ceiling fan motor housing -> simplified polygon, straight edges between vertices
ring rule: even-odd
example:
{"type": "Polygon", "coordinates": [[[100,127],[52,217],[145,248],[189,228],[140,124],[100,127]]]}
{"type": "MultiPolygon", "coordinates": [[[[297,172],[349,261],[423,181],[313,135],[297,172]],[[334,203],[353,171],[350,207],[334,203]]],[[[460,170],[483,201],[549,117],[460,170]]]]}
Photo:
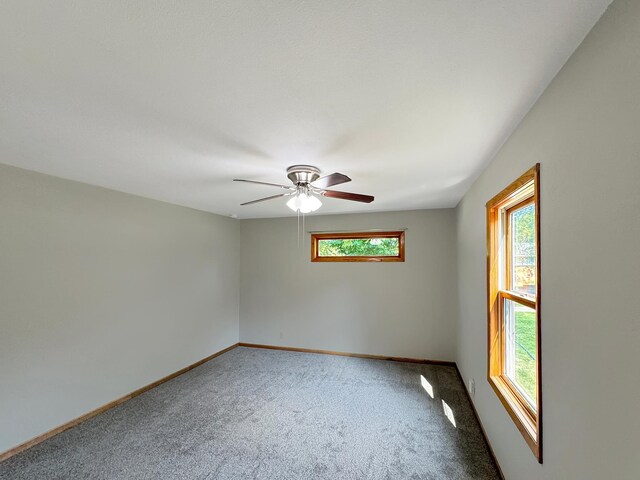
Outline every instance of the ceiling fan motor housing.
{"type": "Polygon", "coordinates": [[[320,170],[316,167],[308,165],[292,165],[287,170],[287,176],[294,184],[299,185],[301,184],[304,185],[311,183],[319,178],[320,174],[320,170]]]}

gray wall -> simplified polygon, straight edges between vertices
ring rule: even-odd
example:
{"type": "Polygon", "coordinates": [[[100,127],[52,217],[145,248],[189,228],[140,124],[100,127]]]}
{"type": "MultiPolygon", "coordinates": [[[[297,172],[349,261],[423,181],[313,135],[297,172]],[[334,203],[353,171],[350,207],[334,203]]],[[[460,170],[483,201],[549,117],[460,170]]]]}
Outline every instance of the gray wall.
{"type": "Polygon", "coordinates": [[[457,332],[458,361],[464,378],[476,378],[475,403],[507,479],[638,479],[640,439],[640,387],[638,369],[640,358],[640,308],[636,300],[640,286],[640,1],[615,1],[459,205],[457,210],[459,306],[460,317],[457,332]],[[541,165],[542,331],[544,464],[540,467],[486,380],[485,202],[538,161],[541,165]]]}
{"type": "Polygon", "coordinates": [[[305,244],[298,247],[297,218],[241,220],[242,259],[241,269],[240,338],[244,342],[333,350],[348,352],[454,360],[456,298],[455,267],[455,210],[439,210],[307,217],[306,230],[353,230],[375,228],[392,229],[406,226],[406,263],[310,263],[309,233],[301,232],[305,244]]]}
{"type": "Polygon", "coordinates": [[[238,341],[239,237],[239,221],[6,166],[0,165],[0,452],[18,444],[205,357],[238,341]]]}

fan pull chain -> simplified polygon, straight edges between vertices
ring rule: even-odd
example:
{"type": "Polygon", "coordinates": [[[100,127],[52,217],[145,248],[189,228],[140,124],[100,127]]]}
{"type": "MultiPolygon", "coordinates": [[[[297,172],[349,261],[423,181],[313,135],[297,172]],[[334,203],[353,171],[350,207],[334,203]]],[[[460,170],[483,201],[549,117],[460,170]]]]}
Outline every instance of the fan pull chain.
{"type": "Polygon", "coordinates": [[[300,213],[298,209],[297,211],[297,242],[298,250],[300,247],[300,213]]]}

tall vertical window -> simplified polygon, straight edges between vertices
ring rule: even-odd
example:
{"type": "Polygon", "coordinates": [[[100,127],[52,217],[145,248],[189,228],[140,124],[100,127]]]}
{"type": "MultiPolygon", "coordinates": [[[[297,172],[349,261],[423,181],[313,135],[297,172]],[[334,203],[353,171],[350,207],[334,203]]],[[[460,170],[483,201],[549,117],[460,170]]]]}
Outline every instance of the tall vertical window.
{"type": "Polygon", "coordinates": [[[542,423],[540,337],[540,257],[539,163],[488,202],[487,207],[488,371],[489,382],[540,463],[542,463],[542,423]]]}

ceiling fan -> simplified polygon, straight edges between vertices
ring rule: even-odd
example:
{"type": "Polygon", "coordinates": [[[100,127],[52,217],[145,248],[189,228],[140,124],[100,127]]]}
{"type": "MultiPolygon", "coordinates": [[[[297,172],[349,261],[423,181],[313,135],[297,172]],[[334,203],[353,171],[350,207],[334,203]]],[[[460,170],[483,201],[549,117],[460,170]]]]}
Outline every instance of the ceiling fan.
{"type": "Polygon", "coordinates": [[[374,196],[331,190],[327,188],[351,181],[349,177],[340,173],[334,173],[320,178],[320,170],[316,167],[308,165],[292,165],[287,170],[287,176],[293,185],[285,185],[258,181],[239,179],[233,181],[252,183],[276,187],[288,190],[287,192],[243,203],[240,205],[248,205],[282,197],[292,196],[286,205],[295,212],[308,213],[317,210],[322,204],[318,196],[348,200],[366,203],[370,203],[374,200],[374,196]]]}

